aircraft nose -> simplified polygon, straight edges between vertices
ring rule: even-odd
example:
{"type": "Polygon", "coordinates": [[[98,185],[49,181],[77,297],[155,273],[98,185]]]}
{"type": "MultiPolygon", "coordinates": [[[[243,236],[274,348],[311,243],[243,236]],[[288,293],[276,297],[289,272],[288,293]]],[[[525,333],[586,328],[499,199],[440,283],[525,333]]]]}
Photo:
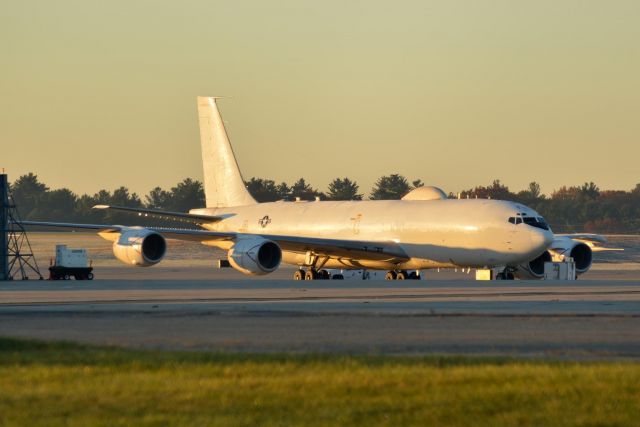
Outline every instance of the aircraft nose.
{"type": "Polygon", "coordinates": [[[533,230],[530,234],[532,244],[539,250],[544,250],[548,248],[552,244],[553,240],[553,233],[549,230],[533,230]]]}

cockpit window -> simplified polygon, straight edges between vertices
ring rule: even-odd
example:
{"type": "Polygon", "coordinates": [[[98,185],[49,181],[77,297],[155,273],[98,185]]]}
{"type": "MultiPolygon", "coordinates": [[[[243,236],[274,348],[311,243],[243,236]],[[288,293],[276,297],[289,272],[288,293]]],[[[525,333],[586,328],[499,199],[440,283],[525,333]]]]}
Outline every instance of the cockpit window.
{"type": "Polygon", "coordinates": [[[524,223],[531,226],[549,231],[549,227],[544,218],[540,217],[531,217],[525,216],[523,217],[510,217],[508,220],[509,223],[517,225],[518,224],[524,223]]]}
{"type": "Polygon", "coordinates": [[[523,220],[525,224],[538,228],[546,230],[549,230],[549,227],[545,220],[541,217],[524,217],[523,220]]]}
{"type": "Polygon", "coordinates": [[[544,225],[546,227],[545,229],[549,230],[550,228],[550,227],[542,217],[539,217],[537,218],[539,223],[544,225]]]}

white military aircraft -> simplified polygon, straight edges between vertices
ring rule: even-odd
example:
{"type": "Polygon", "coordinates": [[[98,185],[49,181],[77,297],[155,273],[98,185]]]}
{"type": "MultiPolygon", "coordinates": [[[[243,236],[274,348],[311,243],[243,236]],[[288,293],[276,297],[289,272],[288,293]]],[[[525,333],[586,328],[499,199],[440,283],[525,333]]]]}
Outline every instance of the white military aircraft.
{"type": "Polygon", "coordinates": [[[415,188],[400,200],[378,201],[285,201],[257,203],[246,189],[214,97],[197,97],[204,174],[206,206],[184,213],[101,205],[94,208],[129,212],[140,216],[167,218],[191,223],[201,228],[196,230],[151,227],[35,222],[24,224],[94,230],[102,237],[113,242],[113,254],[124,263],[135,266],[149,266],[159,263],[166,254],[166,238],[195,241],[227,250],[229,263],[237,270],[250,275],[262,275],[276,271],[282,262],[299,266],[293,279],[304,280],[328,278],[327,268],[387,270],[387,280],[418,278],[420,270],[438,268],[501,268],[498,278],[543,278],[544,262],[572,257],[580,275],[591,267],[592,250],[605,240],[600,236],[587,234],[554,236],[544,219],[535,211],[519,203],[481,199],[448,199],[443,191],[434,187],[415,188]]]}

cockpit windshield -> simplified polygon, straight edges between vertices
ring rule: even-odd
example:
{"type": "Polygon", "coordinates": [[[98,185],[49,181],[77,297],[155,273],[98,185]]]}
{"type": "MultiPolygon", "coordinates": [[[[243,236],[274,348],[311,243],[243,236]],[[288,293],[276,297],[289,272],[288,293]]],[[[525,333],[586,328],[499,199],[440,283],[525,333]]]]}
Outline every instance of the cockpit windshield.
{"type": "Polygon", "coordinates": [[[544,218],[540,217],[525,216],[521,217],[510,217],[507,221],[515,225],[523,223],[537,228],[546,230],[550,229],[544,218]]]}

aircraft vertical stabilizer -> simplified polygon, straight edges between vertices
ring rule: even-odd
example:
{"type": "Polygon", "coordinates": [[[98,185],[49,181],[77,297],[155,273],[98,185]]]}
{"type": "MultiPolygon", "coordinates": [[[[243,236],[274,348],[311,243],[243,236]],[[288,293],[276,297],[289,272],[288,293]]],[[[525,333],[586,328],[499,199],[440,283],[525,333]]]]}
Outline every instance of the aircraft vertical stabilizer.
{"type": "Polygon", "coordinates": [[[206,207],[226,207],[250,205],[257,203],[246,188],[238,166],[220,114],[216,104],[216,97],[197,97],[202,156],[203,160],[204,184],[206,207]]]}

